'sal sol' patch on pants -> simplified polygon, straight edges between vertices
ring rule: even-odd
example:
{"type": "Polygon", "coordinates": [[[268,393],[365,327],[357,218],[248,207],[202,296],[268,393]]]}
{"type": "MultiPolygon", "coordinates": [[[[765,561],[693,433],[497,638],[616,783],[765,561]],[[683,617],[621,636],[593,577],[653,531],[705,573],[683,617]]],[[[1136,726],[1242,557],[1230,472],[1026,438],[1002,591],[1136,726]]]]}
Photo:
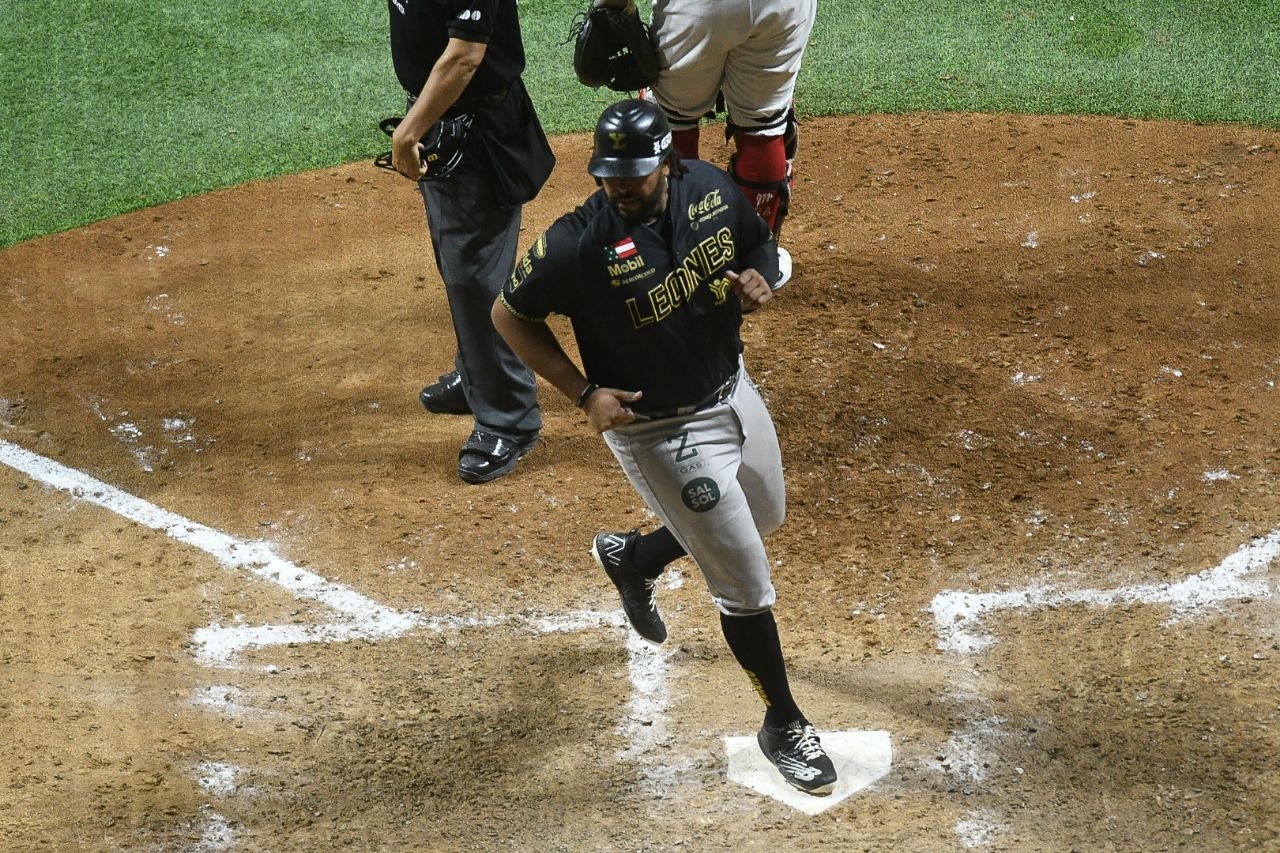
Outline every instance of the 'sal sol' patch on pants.
{"type": "Polygon", "coordinates": [[[700,513],[709,511],[717,505],[721,498],[721,492],[716,482],[709,478],[702,477],[689,481],[682,489],[681,495],[684,503],[691,511],[700,513]]]}

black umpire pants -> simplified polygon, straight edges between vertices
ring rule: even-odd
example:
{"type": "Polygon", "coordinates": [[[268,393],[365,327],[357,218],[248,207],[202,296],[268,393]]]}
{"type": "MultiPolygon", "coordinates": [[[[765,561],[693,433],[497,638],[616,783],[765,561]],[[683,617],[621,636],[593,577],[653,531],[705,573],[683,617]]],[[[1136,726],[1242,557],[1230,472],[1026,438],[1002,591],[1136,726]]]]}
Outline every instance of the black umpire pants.
{"type": "Polygon", "coordinates": [[[436,263],[445,286],[457,342],[456,365],[478,429],[516,440],[540,430],[542,422],[537,399],[534,373],[517,357],[493,327],[490,314],[493,303],[512,272],[518,247],[522,207],[495,204],[486,165],[481,158],[464,157],[455,172],[443,180],[418,182],[424,201],[436,263]]]}

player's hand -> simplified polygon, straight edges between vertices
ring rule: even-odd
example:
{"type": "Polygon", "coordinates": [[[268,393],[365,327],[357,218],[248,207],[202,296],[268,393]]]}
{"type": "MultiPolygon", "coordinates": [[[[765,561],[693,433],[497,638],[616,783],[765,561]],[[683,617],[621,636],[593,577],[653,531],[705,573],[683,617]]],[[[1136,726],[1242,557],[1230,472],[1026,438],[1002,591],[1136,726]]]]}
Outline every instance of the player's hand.
{"type": "Polygon", "coordinates": [[[773,291],[763,275],[753,268],[749,268],[739,273],[731,271],[726,271],[726,276],[731,283],[734,291],[742,302],[744,311],[754,310],[770,301],[773,297],[773,291]]]}
{"type": "Polygon", "coordinates": [[[635,414],[626,404],[635,402],[643,396],[641,391],[630,392],[611,388],[600,388],[593,392],[584,404],[584,409],[593,428],[602,433],[619,426],[629,424],[635,421],[635,414]]]}

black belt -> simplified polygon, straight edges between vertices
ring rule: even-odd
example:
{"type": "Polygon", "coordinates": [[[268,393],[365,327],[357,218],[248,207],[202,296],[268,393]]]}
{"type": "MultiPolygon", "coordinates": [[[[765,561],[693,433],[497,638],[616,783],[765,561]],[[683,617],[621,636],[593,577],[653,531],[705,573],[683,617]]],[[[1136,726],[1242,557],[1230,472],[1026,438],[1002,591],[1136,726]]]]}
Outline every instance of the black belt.
{"type": "Polygon", "coordinates": [[[736,370],[726,381],[700,402],[690,405],[667,410],[653,411],[648,411],[632,407],[637,420],[647,421],[686,416],[721,403],[731,395],[735,387],[739,375],[736,370]]]}
{"type": "MultiPolygon", "coordinates": [[[[494,108],[502,104],[508,96],[511,90],[511,85],[507,85],[498,91],[491,94],[471,96],[460,98],[451,105],[445,112],[445,116],[450,117],[459,113],[474,112],[478,110],[494,108]]],[[[417,95],[407,93],[407,107],[412,108],[418,97],[417,95]]]]}

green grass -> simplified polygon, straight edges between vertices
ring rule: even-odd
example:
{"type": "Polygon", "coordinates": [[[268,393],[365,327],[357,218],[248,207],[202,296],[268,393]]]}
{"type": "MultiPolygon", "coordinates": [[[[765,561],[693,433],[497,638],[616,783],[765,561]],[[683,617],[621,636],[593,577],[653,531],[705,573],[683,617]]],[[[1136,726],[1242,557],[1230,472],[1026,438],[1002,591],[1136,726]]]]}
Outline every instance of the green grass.
{"type": "MultiPolygon", "coordinates": [[[[391,69],[384,1],[303,0],[279,7],[243,0],[166,4],[140,0],[67,0],[55,8],[32,0],[7,0],[0,13],[0,118],[5,128],[0,150],[0,247],[142,207],[245,181],[370,158],[387,146],[375,122],[402,109],[402,98],[391,69]]],[[[959,111],[1111,115],[1280,127],[1280,3],[1270,0],[1240,2],[1131,0],[1023,3],[970,0],[868,4],[849,0],[822,0],[796,97],[801,115],[959,111]]],[[[614,93],[579,86],[570,67],[569,21],[586,0],[523,0],[520,15],[530,58],[526,78],[549,133],[586,130],[614,93]]]]}
{"type": "Polygon", "coordinates": [[[798,102],[808,114],[871,112],[960,111],[1110,115],[1280,127],[1280,4],[1267,0],[1237,3],[1134,0],[1021,3],[952,1],[926,4],[896,1],[872,10],[869,5],[829,2],[823,5],[799,87],[798,102]]]}

